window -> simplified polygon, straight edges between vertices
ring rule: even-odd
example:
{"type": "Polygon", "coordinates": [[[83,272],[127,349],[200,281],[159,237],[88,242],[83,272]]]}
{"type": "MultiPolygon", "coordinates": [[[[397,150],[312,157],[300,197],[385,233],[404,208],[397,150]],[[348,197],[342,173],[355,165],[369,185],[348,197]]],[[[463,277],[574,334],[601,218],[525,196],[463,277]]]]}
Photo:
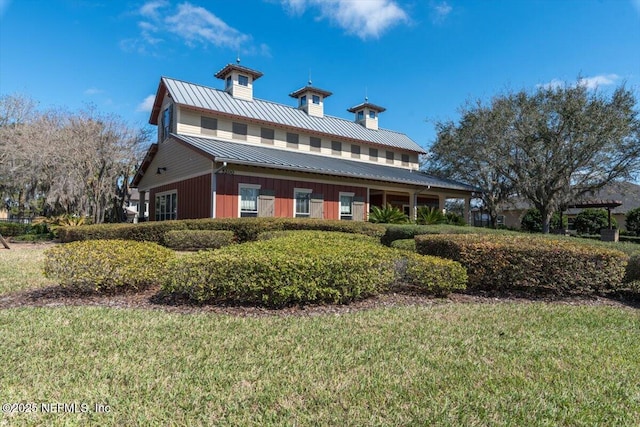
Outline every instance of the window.
{"type": "Polygon", "coordinates": [[[258,217],[258,198],[260,190],[260,185],[240,184],[239,187],[240,209],[240,217],[258,217]]]}
{"type": "Polygon", "coordinates": [[[232,77],[230,76],[229,75],[226,79],[226,89],[229,89],[232,85],[232,77]]]}
{"type": "Polygon", "coordinates": [[[353,205],[354,193],[340,193],[340,220],[353,220],[353,205]]]}
{"type": "Polygon", "coordinates": [[[409,155],[407,154],[402,154],[401,157],[402,165],[404,166],[408,166],[409,164],[409,155]]]}
{"type": "Polygon", "coordinates": [[[218,122],[216,118],[207,117],[201,116],[201,133],[207,134],[211,134],[215,135],[217,130],[218,122]]]}
{"type": "Polygon", "coordinates": [[[321,148],[321,139],[316,137],[310,137],[310,151],[314,151],[319,152],[321,148]]]}
{"type": "Polygon", "coordinates": [[[386,159],[387,163],[393,164],[394,160],[394,152],[392,151],[387,150],[386,153],[386,159]]]}
{"type": "Polygon", "coordinates": [[[374,148],[369,148],[369,154],[370,160],[378,161],[378,149],[374,148]]]}
{"type": "Polygon", "coordinates": [[[161,193],[156,195],[155,200],[155,221],[173,220],[177,219],[177,192],[173,192],[161,193]]]}
{"type": "Polygon", "coordinates": [[[290,148],[298,148],[299,139],[299,135],[295,133],[291,133],[287,132],[286,137],[287,147],[290,148]]]}
{"type": "Polygon", "coordinates": [[[352,144],[351,147],[351,157],[354,158],[360,158],[360,154],[361,148],[359,145],[352,144]]]}
{"type": "Polygon", "coordinates": [[[297,218],[306,218],[310,217],[310,209],[311,189],[304,189],[294,188],[294,216],[297,218]]]}
{"type": "Polygon", "coordinates": [[[312,95],[312,103],[318,105],[320,104],[320,97],[317,95],[312,95]]]}
{"type": "Polygon", "coordinates": [[[246,142],[247,136],[247,124],[233,122],[232,125],[233,138],[236,139],[241,140],[245,140],[246,142]]]}
{"type": "Polygon", "coordinates": [[[242,75],[238,75],[238,84],[242,86],[248,86],[248,84],[249,80],[247,76],[242,75]]]}
{"type": "Polygon", "coordinates": [[[306,95],[304,95],[300,97],[300,106],[305,106],[307,103],[307,99],[306,95]]]}
{"type": "Polygon", "coordinates": [[[364,112],[365,111],[361,110],[357,112],[357,120],[360,121],[364,119],[364,112]]]}
{"type": "Polygon", "coordinates": [[[337,141],[332,141],[331,144],[332,150],[332,154],[337,155],[341,155],[342,150],[342,146],[341,142],[337,141]]]}
{"type": "Polygon", "coordinates": [[[170,105],[163,111],[162,120],[162,140],[166,139],[169,135],[172,130],[172,105],[170,105]]]}
{"type": "Polygon", "coordinates": [[[273,145],[274,143],[274,131],[273,129],[265,128],[261,128],[261,142],[265,144],[268,144],[273,145]]]}
{"type": "Polygon", "coordinates": [[[369,113],[369,118],[374,119],[376,118],[376,112],[372,110],[370,110],[369,113]]]}

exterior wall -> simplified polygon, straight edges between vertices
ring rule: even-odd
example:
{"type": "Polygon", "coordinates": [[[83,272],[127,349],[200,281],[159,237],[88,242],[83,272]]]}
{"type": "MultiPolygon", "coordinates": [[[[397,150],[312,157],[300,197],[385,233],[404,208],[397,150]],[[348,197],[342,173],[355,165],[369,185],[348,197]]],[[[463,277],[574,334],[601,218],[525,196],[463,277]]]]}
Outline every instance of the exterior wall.
{"type": "MultiPolygon", "coordinates": [[[[355,197],[367,198],[367,188],[358,186],[314,182],[298,180],[293,177],[289,179],[283,176],[254,176],[235,174],[217,174],[216,180],[217,184],[216,195],[216,218],[239,217],[239,199],[238,192],[240,184],[247,184],[260,185],[262,190],[275,190],[275,200],[274,217],[294,217],[294,188],[312,189],[312,193],[324,194],[324,219],[339,219],[339,192],[346,192],[354,193],[355,197]]],[[[365,212],[368,212],[368,206],[365,206],[365,212]]]]}
{"type": "Polygon", "coordinates": [[[168,139],[163,142],[159,142],[158,151],[138,186],[139,190],[146,190],[153,186],[155,187],[167,184],[211,172],[212,165],[212,161],[172,139],[168,139]],[[167,168],[158,174],[158,168],[167,168]]]}
{"type": "Polygon", "coordinates": [[[212,204],[211,195],[211,173],[205,175],[152,188],[150,192],[149,203],[149,216],[150,220],[155,220],[155,204],[156,194],[166,192],[177,191],[177,219],[190,219],[211,217],[211,208],[212,204]]]}
{"type": "MultiPolygon", "coordinates": [[[[347,159],[363,161],[417,170],[419,166],[419,159],[416,153],[406,152],[388,147],[379,146],[363,143],[353,143],[335,138],[321,137],[321,147],[320,152],[312,151],[310,144],[310,137],[314,135],[292,131],[299,134],[299,143],[297,149],[287,147],[286,136],[288,130],[245,122],[238,118],[236,122],[248,124],[246,142],[258,145],[262,144],[261,139],[261,127],[269,128],[274,130],[274,142],[271,146],[281,149],[302,151],[336,157],[332,152],[331,142],[333,140],[342,142],[342,151],[338,157],[347,159]],[[351,154],[351,144],[359,145],[361,154],[358,158],[353,158],[351,154]],[[369,148],[378,148],[378,159],[372,159],[369,155],[369,148]],[[388,163],[386,157],[386,150],[394,151],[394,159],[392,163],[388,163]],[[409,163],[403,166],[401,159],[402,154],[409,154],[409,163]]],[[[237,141],[233,139],[232,124],[234,120],[213,115],[205,115],[209,117],[216,117],[218,121],[218,129],[214,131],[200,128],[202,112],[180,108],[176,116],[178,121],[177,126],[177,133],[195,136],[212,137],[224,140],[237,141]]]]}

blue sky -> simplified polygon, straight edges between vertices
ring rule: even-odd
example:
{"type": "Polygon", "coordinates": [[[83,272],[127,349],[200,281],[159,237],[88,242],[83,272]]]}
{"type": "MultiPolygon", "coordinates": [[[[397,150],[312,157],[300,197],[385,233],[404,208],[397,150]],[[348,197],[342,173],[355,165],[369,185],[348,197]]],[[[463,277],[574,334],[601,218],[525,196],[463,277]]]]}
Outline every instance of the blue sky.
{"type": "Polygon", "coordinates": [[[138,1],[81,0],[0,0],[0,95],[25,94],[40,102],[41,108],[60,107],[76,110],[91,102],[103,113],[117,113],[133,126],[145,125],[161,75],[222,89],[222,82],[212,75],[240,55],[242,65],[264,72],[254,88],[255,97],[295,106],[288,94],[306,84],[310,75],[314,86],[333,92],[324,105],[326,114],[352,119],[346,109],[368,99],[388,109],[380,117],[380,127],[404,132],[425,148],[435,139],[434,120],[457,119],[459,107],[468,99],[488,99],[504,90],[534,89],[539,85],[573,82],[581,75],[584,83],[605,93],[623,82],[640,97],[640,0],[513,0],[509,1],[415,0],[308,0],[184,1],[162,0],[138,1]]]}

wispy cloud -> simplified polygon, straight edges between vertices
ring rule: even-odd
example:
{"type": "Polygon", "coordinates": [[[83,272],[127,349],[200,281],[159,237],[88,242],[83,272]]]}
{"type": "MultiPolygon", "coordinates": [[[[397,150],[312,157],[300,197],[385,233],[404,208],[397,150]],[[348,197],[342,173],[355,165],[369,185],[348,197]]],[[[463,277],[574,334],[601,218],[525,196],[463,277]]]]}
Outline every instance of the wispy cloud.
{"type": "Polygon", "coordinates": [[[92,88],[89,88],[84,91],[84,94],[90,96],[100,94],[104,92],[103,90],[96,88],[92,88]]]}
{"type": "Polygon", "coordinates": [[[241,52],[257,51],[264,51],[264,47],[256,48],[249,46],[251,42],[251,36],[231,27],[213,13],[203,7],[196,6],[188,2],[181,3],[174,8],[168,0],[151,0],[143,4],[135,13],[142,18],[138,23],[140,34],[139,38],[122,40],[121,47],[126,50],[144,53],[155,53],[158,46],[166,42],[167,35],[172,35],[189,47],[204,46],[212,45],[217,47],[230,48],[241,52]]]}
{"type": "Polygon", "coordinates": [[[615,84],[621,77],[616,74],[605,74],[589,77],[579,77],[576,83],[569,84],[566,82],[559,79],[553,79],[549,82],[536,85],[546,89],[557,89],[563,87],[574,87],[577,85],[583,86],[589,89],[595,89],[601,86],[606,86],[615,84]]]}
{"type": "Polygon", "coordinates": [[[443,2],[431,3],[431,18],[434,23],[442,23],[453,10],[452,6],[445,1],[441,1],[443,2]]]}
{"type": "Polygon", "coordinates": [[[155,100],[155,96],[156,95],[152,94],[148,96],[137,106],[136,111],[139,112],[151,112],[155,100]]]}
{"type": "Polygon", "coordinates": [[[282,5],[292,14],[303,14],[308,8],[317,14],[317,19],[326,19],[345,30],[349,34],[354,35],[362,39],[379,38],[387,29],[400,24],[409,22],[409,15],[393,0],[281,0],[282,5]]]}

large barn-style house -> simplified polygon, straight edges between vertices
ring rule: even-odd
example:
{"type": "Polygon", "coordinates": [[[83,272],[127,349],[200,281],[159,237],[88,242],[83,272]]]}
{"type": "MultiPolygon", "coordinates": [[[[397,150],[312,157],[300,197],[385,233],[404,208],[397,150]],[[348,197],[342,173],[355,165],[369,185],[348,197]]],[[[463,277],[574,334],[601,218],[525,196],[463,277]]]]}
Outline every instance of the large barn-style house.
{"type": "Polygon", "coordinates": [[[419,155],[426,153],[419,145],[403,133],[387,130],[379,126],[379,117],[386,109],[367,101],[347,109],[355,117],[351,120],[324,115],[324,105],[331,92],[309,85],[290,93],[293,106],[253,98],[254,86],[263,73],[232,62],[214,75],[222,81],[223,90],[164,77],[160,80],[149,122],[158,127],[157,142],[151,145],[133,180],[133,186],[139,189],[141,206],[149,202],[149,220],[246,217],[300,217],[365,221],[371,206],[393,205],[413,216],[420,205],[444,209],[446,198],[464,199],[467,214],[474,187],[461,183],[434,177],[419,171],[419,155]]]}

